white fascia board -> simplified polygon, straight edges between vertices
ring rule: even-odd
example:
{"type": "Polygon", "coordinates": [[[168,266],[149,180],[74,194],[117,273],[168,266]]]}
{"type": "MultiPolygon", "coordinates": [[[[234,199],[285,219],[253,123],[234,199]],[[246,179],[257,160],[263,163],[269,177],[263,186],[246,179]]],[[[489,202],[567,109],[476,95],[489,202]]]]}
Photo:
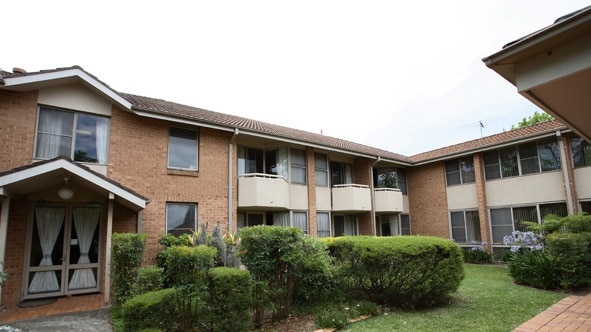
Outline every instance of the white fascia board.
{"type": "Polygon", "coordinates": [[[82,70],[81,69],[73,68],[74,69],[61,70],[50,72],[44,72],[37,74],[4,78],[4,87],[15,87],[33,84],[78,77],[81,80],[113,101],[125,109],[130,110],[132,105],[131,103],[123,98],[104,84],[82,70]]]}
{"type": "Polygon", "coordinates": [[[139,197],[82,168],[62,159],[44,164],[34,166],[24,170],[5,175],[0,178],[0,188],[10,184],[25,180],[29,178],[37,176],[54,171],[59,169],[63,169],[100,187],[107,191],[116,195],[142,209],[146,208],[146,201],[139,197]]]}

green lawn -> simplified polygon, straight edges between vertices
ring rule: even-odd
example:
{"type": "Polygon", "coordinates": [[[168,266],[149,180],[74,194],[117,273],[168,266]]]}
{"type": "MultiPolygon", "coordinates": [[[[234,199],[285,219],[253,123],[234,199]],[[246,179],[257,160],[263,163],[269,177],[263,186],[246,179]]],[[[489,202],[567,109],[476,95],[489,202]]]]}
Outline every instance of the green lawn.
{"type": "Polygon", "coordinates": [[[356,323],[347,327],[346,331],[491,331],[505,332],[510,331],[566,296],[562,293],[539,290],[513,284],[505,266],[477,265],[465,264],[466,275],[457,293],[453,295],[449,305],[430,309],[415,311],[407,311],[395,310],[371,319],[356,323]]]}

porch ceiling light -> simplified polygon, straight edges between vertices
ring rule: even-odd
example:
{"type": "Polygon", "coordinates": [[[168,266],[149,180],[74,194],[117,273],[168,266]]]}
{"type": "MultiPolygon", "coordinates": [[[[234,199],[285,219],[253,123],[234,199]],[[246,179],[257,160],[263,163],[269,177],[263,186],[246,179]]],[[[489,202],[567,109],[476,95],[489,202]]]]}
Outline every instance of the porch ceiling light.
{"type": "Polygon", "coordinates": [[[68,183],[69,177],[67,176],[64,177],[64,183],[65,181],[64,187],[58,190],[58,195],[61,199],[66,200],[68,200],[72,198],[74,194],[74,191],[70,188],[68,187],[68,183]]]}

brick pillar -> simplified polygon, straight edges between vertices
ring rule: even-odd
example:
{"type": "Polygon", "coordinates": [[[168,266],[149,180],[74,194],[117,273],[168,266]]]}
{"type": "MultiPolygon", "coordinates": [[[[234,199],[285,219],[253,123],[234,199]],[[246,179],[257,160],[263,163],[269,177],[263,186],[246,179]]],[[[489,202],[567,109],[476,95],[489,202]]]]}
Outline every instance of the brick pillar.
{"type": "Polygon", "coordinates": [[[308,205],[309,234],[310,235],[316,237],[317,235],[317,229],[316,206],[316,191],[315,168],[315,150],[309,147],[306,149],[307,157],[307,183],[308,205]]]}
{"type": "MultiPolygon", "coordinates": [[[[568,183],[565,183],[565,186],[569,186],[570,190],[572,206],[572,210],[575,214],[579,212],[579,207],[576,186],[574,179],[574,167],[573,162],[571,157],[572,153],[570,143],[570,136],[567,134],[562,134],[562,139],[564,150],[564,159],[561,153],[561,163],[563,170],[566,169],[566,173],[568,177],[568,183]]],[[[564,191],[568,194],[568,190],[564,191]]],[[[567,202],[569,201],[567,198],[567,202]]]]}
{"type": "Polygon", "coordinates": [[[473,155],[473,159],[475,172],[475,179],[477,194],[479,218],[480,224],[481,238],[483,242],[487,242],[485,249],[492,253],[492,240],[490,232],[490,223],[488,219],[488,207],[487,202],[485,181],[484,166],[483,158],[482,153],[477,153],[473,155]]]}

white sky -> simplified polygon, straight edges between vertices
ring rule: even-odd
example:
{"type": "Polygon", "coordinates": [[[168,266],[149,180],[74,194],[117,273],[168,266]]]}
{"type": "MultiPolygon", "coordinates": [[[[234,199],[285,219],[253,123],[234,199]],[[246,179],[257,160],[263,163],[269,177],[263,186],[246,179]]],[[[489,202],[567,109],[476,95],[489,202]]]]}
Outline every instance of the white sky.
{"type": "Polygon", "coordinates": [[[589,1],[569,0],[502,0],[345,1],[276,1],[34,1],[20,0],[1,3],[0,68],[10,72],[14,66],[33,71],[78,65],[118,91],[162,99],[332,136],[406,155],[411,155],[481,137],[480,120],[484,125],[483,136],[501,132],[539,109],[518,94],[515,87],[486,66],[481,59],[499,51],[505,44],[551,24],[556,18],[589,5],[589,1]]]}

